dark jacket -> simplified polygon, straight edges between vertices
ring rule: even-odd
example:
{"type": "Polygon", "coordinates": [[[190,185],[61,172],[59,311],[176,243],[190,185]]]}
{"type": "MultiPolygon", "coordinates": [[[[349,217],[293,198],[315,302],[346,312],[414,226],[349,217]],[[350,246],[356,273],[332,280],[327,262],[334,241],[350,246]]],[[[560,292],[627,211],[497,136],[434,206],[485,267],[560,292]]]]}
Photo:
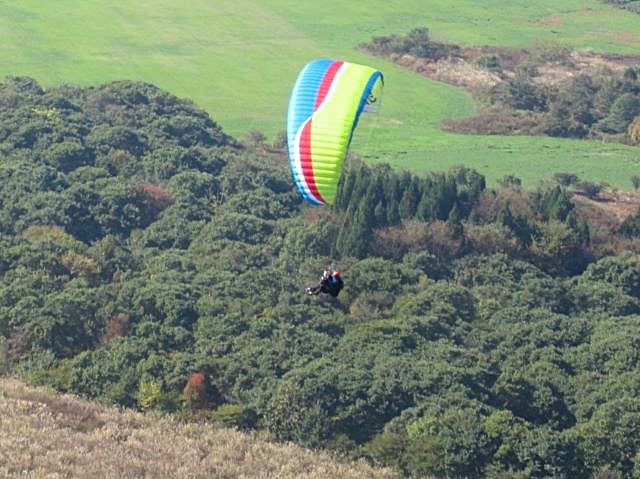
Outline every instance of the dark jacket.
{"type": "Polygon", "coordinates": [[[328,279],[323,281],[323,285],[325,292],[329,294],[334,297],[337,297],[339,293],[343,288],[344,284],[341,278],[331,275],[328,279]]]}

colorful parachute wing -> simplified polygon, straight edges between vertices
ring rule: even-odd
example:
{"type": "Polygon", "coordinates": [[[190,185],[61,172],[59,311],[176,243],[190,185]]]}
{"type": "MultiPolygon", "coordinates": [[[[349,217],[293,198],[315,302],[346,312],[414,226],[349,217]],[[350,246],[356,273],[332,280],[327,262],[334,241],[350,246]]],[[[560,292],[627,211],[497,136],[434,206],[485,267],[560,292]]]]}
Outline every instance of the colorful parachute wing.
{"type": "Polygon", "coordinates": [[[344,159],[361,113],[365,111],[378,111],[383,81],[382,73],[370,67],[341,61],[324,59],[312,61],[303,68],[295,84],[290,98],[287,125],[287,136],[289,155],[293,178],[303,197],[314,205],[333,204],[335,197],[344,159]]]}

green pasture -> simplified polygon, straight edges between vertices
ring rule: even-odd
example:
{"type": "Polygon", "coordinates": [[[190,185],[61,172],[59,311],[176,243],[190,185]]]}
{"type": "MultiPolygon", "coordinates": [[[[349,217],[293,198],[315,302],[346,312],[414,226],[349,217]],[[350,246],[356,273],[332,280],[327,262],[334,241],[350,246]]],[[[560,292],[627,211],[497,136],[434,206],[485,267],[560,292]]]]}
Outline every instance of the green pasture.
{"type": "Polygon", "coordinates": [[[603,5],[596,0],[456,0],[420,0],[350,2],[345,0],[306,2],[290,0],[233,0],[137,1],[57,0],[51,3],[32,0],[6,0],[0,3],[0,75],[29,75],[48,87],[62,83],[97,84],[116,79],[149,81],[182,97],[192,98],[230,133],[239,136],[257,128],[272,138],[283,129],[290,88],[302,64],[316,57],[337,57],[376,66],[384,71],[387,85],[381,113],[363,119],[352,149],[371,162],[384,161],[416,171],[436,170],[463,163],[478,169],[494,181],[506,174],[515,174],[530,183],[560,171],[572,171],[584,178],[628,187],[630,175],[640,173],[638,149],[614,144],[527,137],[491,137],[456,135],[440,131],[438,127],[444,120],[472,115],[475,107],[469,96],[453,87],[429,81],[357,50],[356,46],[375,35],[403,33],[417,26],[428,26],[435,38],[456,43],[530,47],[537,39],[555,39],[582,48],[624,53],[635,52],[640,44],[640,16],[603,5]]]}

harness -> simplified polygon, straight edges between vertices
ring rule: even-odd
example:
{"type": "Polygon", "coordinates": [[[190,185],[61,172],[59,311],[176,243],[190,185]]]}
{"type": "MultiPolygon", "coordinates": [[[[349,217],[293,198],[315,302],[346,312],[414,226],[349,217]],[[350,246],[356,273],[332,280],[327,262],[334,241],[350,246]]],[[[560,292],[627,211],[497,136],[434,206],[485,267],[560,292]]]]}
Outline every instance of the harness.
{"type": "Polygon", "coordinates": [[[326,287],[327,293],[335,297],[337,297],[339,293],[343,287],[343,282],[341,278],[337,278],[331,275],[326,281],[325,285],[326,287]]]}

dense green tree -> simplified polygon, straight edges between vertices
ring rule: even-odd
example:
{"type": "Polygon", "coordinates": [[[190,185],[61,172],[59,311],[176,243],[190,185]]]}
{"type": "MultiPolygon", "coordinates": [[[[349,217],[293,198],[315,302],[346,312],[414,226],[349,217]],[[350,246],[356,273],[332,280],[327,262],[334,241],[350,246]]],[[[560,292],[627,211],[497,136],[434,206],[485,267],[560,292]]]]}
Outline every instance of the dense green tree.
{"type": "Polygon", "coordinates": [[[596,410],[590,420],[579,426],[575,432],[585,456],[585,464],[592,470],[597,470],[602,467],[612,467],[629,477],[634,468],[637,452],[640,448],[639,420],[640,406],[638,398],[620,398],[609,401],[596,410]]]}
{"type": "Polygon", "coordinates": [[[608,133],[621,133],[626,132],[628,126],[631,122],[640,112],[640,97],[631,93],[625,93],[615,99],[609,110],[608,115],[598,122],[596,126],[599,130],[608,133]]]}

